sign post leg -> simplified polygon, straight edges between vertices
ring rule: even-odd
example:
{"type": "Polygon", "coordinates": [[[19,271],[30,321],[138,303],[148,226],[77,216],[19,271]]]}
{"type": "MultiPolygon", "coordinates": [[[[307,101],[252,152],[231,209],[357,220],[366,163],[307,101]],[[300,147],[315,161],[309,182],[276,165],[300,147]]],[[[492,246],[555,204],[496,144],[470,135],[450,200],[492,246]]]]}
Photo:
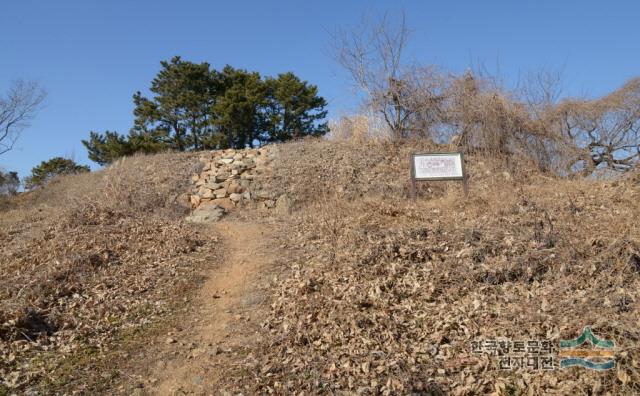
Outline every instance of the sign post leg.
{"type": "Polygon", "coordinates": [[[410,198],[415,201],[417,193],[416,184],[416,182],[414,178],[412,177],[410,181],[410,198]]]}

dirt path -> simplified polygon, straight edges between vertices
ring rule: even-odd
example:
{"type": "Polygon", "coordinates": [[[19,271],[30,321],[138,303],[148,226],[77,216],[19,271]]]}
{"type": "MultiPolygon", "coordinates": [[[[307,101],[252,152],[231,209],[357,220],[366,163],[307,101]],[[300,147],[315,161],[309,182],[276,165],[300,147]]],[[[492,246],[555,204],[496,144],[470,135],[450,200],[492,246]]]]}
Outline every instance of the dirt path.
{"type": "Polygon", "coordinates": [[[229,220],[210,225],[222,238],[225,256],[221,264],[211,271],[197,298],[192,302],[193,312],[176,331],[168,334],[166,340],[162,340],[167,348],[161,355],[169,358],[159,360],[154,370],[154,386],[147,389],[145,393],[162,395],[207,394],[218,394],[219,389],[216,385],[227,361],[243,359],[242,347],[260,337],[259,318],[265,311],[258,308],[264,307],[261,286],[263,279],[260,275],[275,263],[277,244],[274,239],[274,231],[269,224],[254,221],[229,220]]]}

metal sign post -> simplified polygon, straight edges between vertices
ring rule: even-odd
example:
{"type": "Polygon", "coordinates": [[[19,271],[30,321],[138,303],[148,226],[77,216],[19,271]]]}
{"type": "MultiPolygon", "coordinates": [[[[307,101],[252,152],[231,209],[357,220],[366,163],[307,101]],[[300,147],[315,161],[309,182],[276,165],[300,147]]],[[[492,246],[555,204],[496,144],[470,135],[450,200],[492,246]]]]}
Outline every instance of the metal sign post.
{"type": "Polygon", "coordinates": [[[416,181],[437,181],[458,180],[463,182],[463,190],[466,198],[468,195],[468,179],[465,172],[463,152],[444,152],[442,153],[415,153],[411,155],[410,162],[411,175],[410,186],[410,194],[412,199],[415,199],[417,194],[416,181]]]}

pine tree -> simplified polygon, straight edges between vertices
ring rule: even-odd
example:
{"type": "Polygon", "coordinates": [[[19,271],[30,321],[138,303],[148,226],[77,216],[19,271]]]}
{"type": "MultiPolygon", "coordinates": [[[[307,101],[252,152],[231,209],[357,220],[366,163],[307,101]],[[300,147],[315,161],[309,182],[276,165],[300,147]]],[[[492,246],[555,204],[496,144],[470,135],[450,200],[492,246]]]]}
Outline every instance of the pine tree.
{"type": "Polygon", "coordinates": [[[191,150],[198,150],[203,148],[203,139],[212,132],[210,119],[211,115],[210,109],[217,95],[215,73],[211,72],[209,63],[202,63],[198,64],[186,61],[177,56],[168,61],[161,62],[162,68],[151,84],[150,91],[155,95],[150,100],[137,91],[133,98],[135,107],[134,112],[135,119],[133,130],[138,136],[145,134],[156,139],[172,148],[180,151],[191,150]]]}
{"type": "Polygon", "coordinates": [[[90,172],[90,167],[83,165],[79,165],[72,160],[60,157],[56,157],[42,163],[32,169],[32,174],[25,179],[25,189],[32,189],[43,186],[56,176],[90,172]]]}
{"type": "Polygon", "coordinates": [[[207,62],[198,64],[182,60],[177,56],[168,61],[161,62],[161,69],[151,84],[150,91],[155,95],[149,99],[138,92],[134,94],[134,124],[128,136],[108,131],[103,134],[91,132],[89,139],[81,141],[88,149],[90,159],[102,165],[107,164],[119,157],[137,152],[152,153],[167,150],[189,151],[202,149],[241,148],[273,142],[281,142],[310,135],[319,136],[328,132],[327,122],[322,122],[326,116],[326,101],[318,95],[318,87],[301,80],[292,73],[281,74],[276,78],[263,78],[257,73],[227,66],[221,71],[212,70],[207,62]]]}
{"type": "Polygon", "coordinates": [[[220,148],[233,147],[241,148],[255,145],[253,141],[257,139],[264,124],[262,110],[267,103],[266,88],[258,72],[250,73],[244,70],[237,70],[227,65],[220,74],[219,78],[224,88],[224,94],[219,97],[212,108],[213,114],[213,123],[219,135],[220,148]]]}
{"type": "Polygon", "coordinates": [[[270,120],[269,141],[277,141],[281,142],[306,136],[320,136],[328,133],[328,126],[326,122],[319,122],[327,116],[325,108],[327,104],[326,100],[318,95],[318,88],[314,85],[309,85],[306,81],[302,81],[292,73],[279,74],[277,79],[270,78],[266,82],[268,89],[270,100],[268,111],[268,119],[270,120]]]}

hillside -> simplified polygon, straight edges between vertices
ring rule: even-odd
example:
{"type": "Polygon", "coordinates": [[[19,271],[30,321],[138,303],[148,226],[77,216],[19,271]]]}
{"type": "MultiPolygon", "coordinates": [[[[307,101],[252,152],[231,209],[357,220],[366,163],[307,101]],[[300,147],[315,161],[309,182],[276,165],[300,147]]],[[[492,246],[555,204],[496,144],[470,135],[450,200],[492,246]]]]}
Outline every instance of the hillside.
{"type": "Polygon", "coordinates": [[[251,186],[268,200],[287,196],[287,210],[270,210],[266,202],[232,203],[219,223],[186,223],[197,177],[203,171],[200,153],[129,157],[101,172],[59,179],[36,193],[24,194],[0,218],[0,312],[1,394],[33,392],[152,394],[240,394],[632,394],[640,392],[638,339],[640,259],[640,174],[609,180],[564,179],[540,173],[524,160],[466,155],[471,194],[465,199],[458,182],[422,183],[417,200],[408,199],[408,165],[410,152],[447,149],[419,141],[398,143],[308,140],[280,145],[251,186]],[[556,347],[560,340],[576,338],[586,325],[600,338],[615,340],[616,369],[600,372],[578,368],[499,370],[497,357],[473,352],[473,341],[495,339],[548,341],[556,347]]]}

